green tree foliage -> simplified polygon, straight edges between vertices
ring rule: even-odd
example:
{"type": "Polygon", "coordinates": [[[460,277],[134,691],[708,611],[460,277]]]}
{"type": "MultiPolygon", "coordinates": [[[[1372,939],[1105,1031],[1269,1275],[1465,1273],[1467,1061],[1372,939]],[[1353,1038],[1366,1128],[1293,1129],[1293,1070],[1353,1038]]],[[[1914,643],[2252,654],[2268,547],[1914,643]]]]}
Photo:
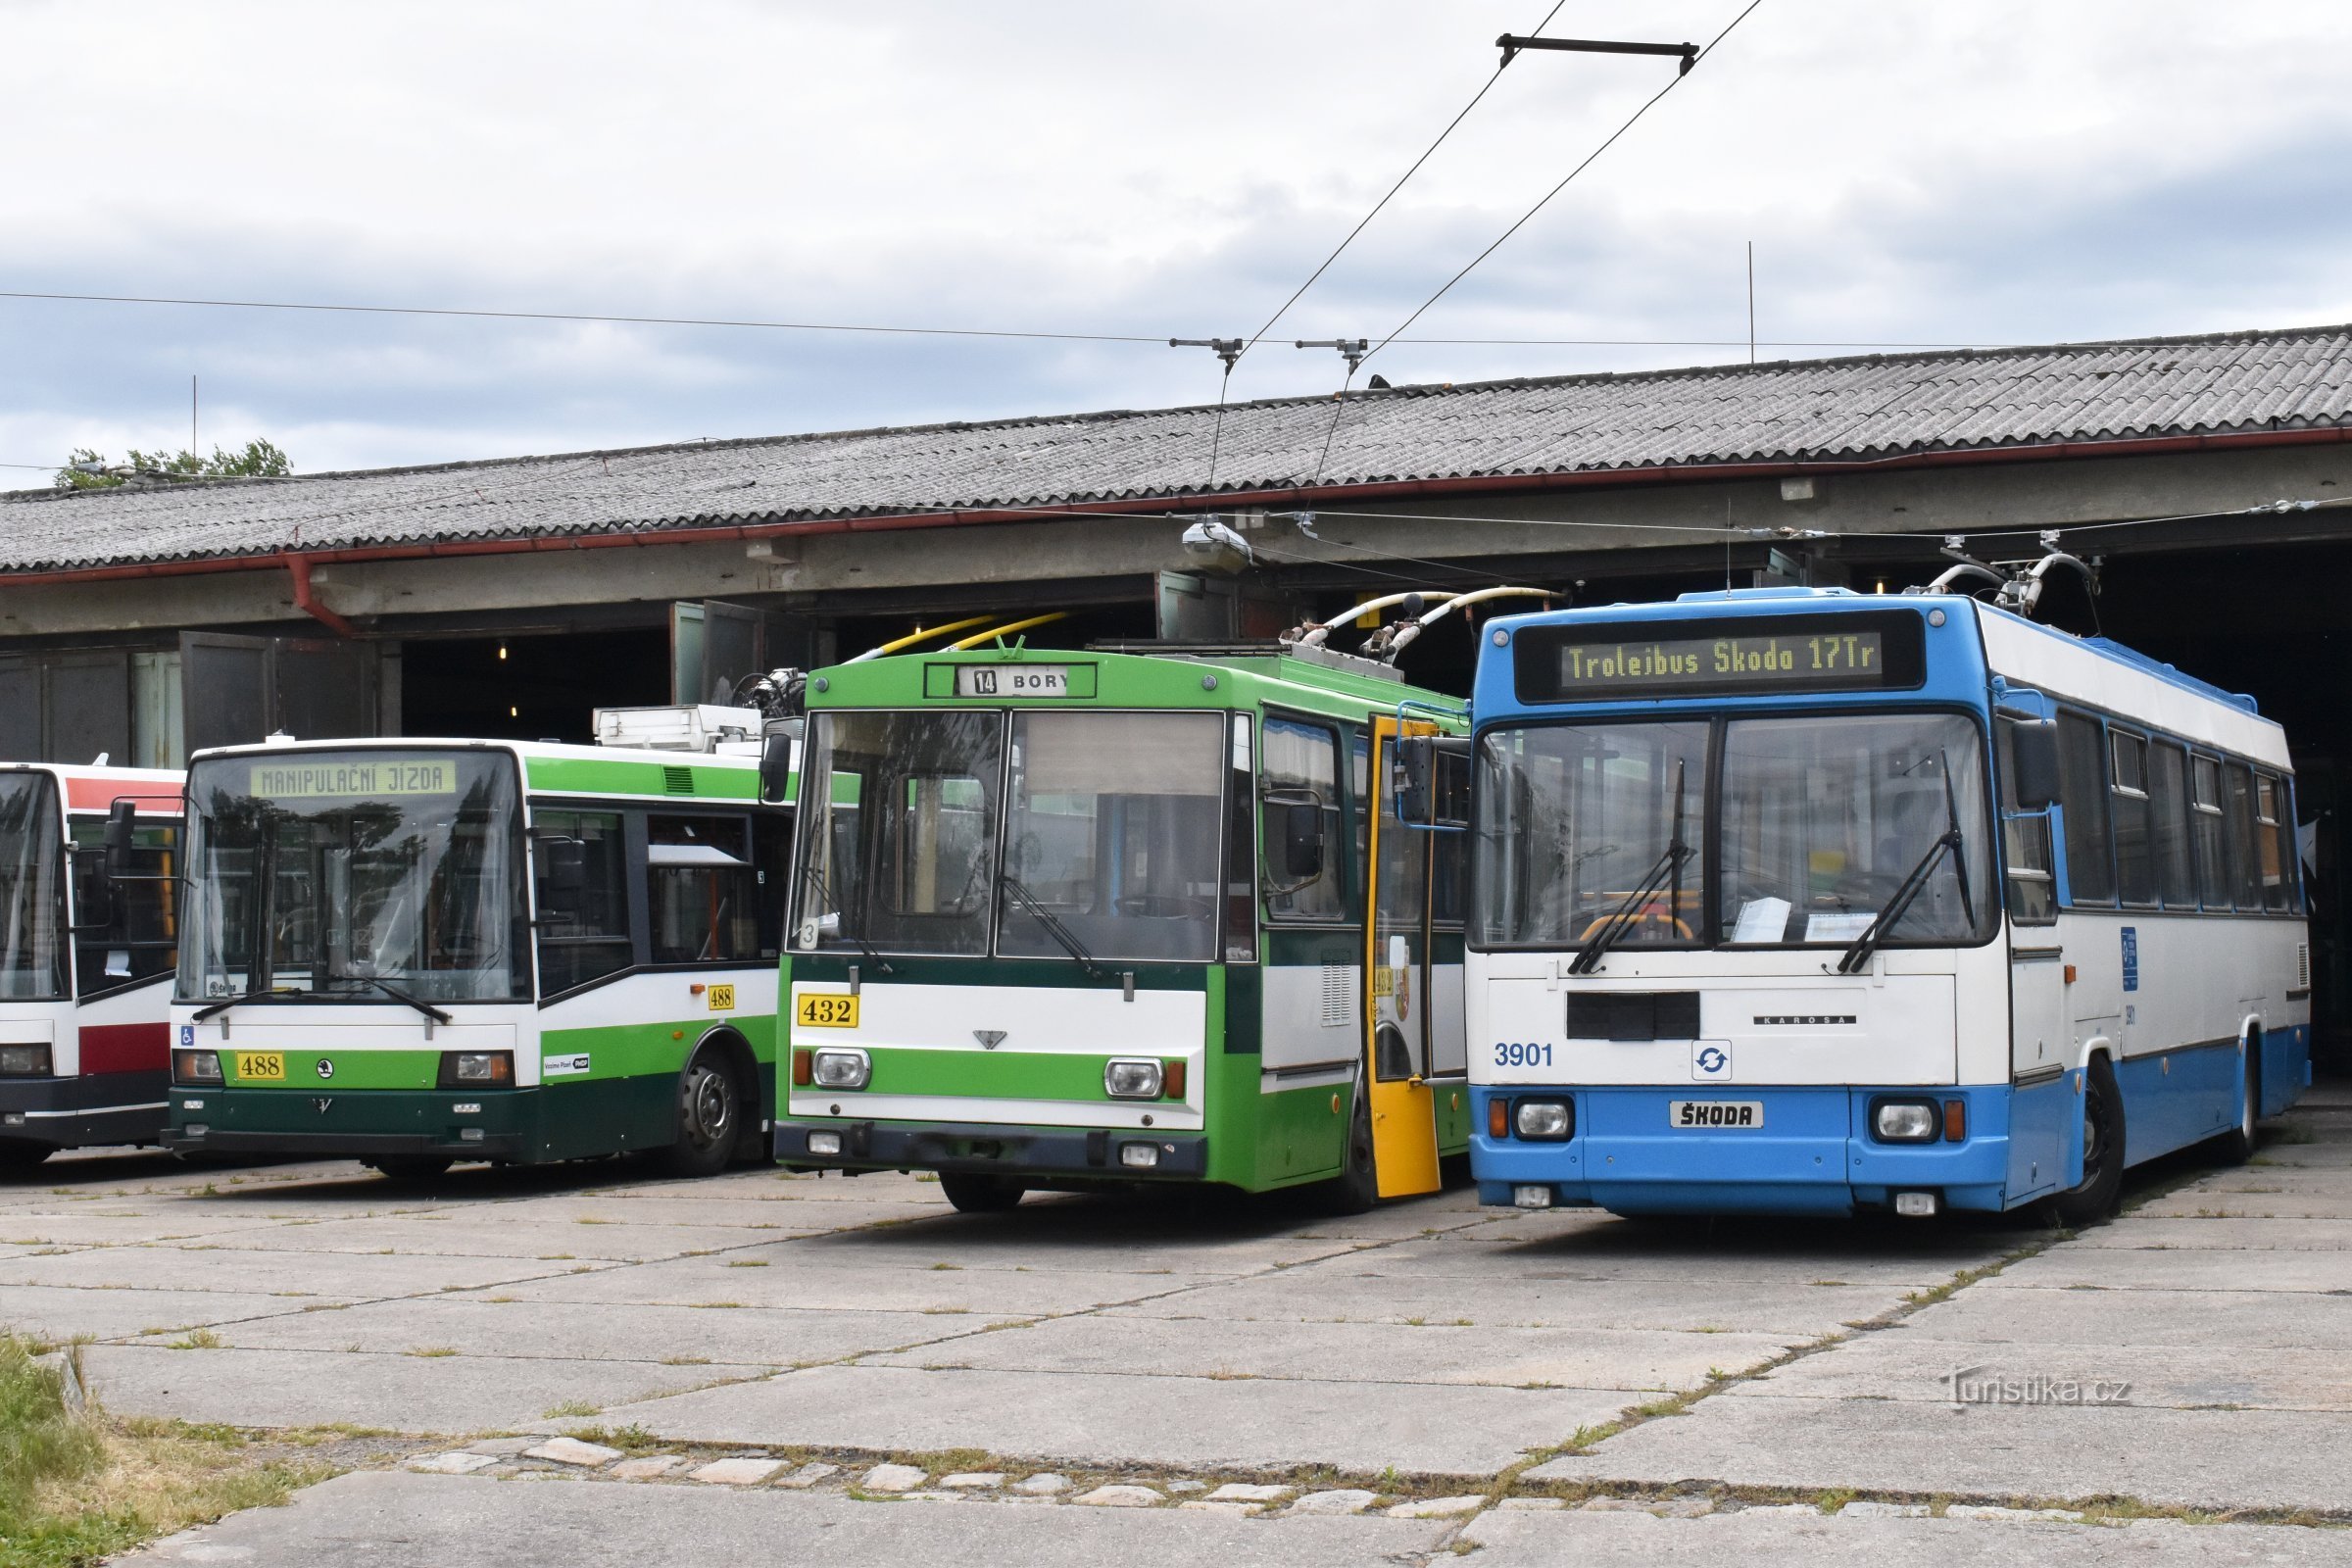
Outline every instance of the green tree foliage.
{"type": "MultiPolygon", "coordinates": [[[[136,471],[142,477],[172,481],[253,476],[288,476],[295,470],[287,454],[268,440],[257,439],[232,452],[217,446],[209,460],[184,449],[175,454],[128,449],[123,466],[136,471]]],[[[78,490],[119,487],[127,482],[122,474],[104,471],[118,466],[92,449],[76,449],[53,478],[55,487],[78,490]]]]}

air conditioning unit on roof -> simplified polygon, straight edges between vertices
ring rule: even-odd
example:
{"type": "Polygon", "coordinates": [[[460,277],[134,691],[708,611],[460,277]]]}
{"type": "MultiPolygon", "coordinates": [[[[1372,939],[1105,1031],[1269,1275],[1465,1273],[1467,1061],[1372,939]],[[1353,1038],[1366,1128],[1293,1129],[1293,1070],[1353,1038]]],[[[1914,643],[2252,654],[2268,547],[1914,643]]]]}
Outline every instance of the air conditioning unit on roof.
{"type": "Polygon", "coordinates": [[[758,754],[763,718],[758,710],[714,705],[676,705],[668,706],[595,710],[594,718],[597,744],[610,747],[713,754],[725,746],[749,742],[752,756],[758,754]]]}

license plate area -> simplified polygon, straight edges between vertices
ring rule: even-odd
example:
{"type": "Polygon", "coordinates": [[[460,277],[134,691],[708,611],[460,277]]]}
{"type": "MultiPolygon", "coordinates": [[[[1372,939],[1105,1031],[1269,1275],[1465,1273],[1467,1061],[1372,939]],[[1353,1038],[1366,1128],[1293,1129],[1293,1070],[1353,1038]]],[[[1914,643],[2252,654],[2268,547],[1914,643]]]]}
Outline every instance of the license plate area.
{"type": "Polygon", "coordinates": [[[283,1081],[285,1077],[283,1054],[271,1052],[240,1052],[235,1054],[236,1074],[240,1081],[283,1081]]]}
{"type": "Polygon", "coordinates": [[[1757,1129],[1764,1126],[1764,1102],[1752,1101],[1706,1100],[1702,1101],[1673,1101],[1668,1103],[1669,1126],[1678,1130],[1710,1131],[1757,1129]]]}

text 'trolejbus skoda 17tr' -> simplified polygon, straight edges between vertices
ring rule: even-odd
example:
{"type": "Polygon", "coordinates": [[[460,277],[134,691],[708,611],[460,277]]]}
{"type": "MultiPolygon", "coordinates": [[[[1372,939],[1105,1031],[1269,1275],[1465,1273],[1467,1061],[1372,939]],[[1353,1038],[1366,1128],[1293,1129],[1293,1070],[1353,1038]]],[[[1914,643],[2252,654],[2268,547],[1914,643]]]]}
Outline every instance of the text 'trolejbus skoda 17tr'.
{"type": "Polygon", "coordinates": [[[1458,859],[1444,835],[1399,830],[1379,782],[1403,704],[1408,730],[1460,729],[1463,705],[1401,684],[1392,669],[1348,656],[1265,644],[1155,656],[1004,650],[876,659],[811,674],[786,981],[789,1064],[774,1152],[789,1166],[934,1170],[959,1209],[1008,1207],[1028,1189],[1203,1181],[1255,1190],[1328,1181],[1341,1207],[1438,1187],[1440,1154],[1463,1149],[1468,1111],[1460,1035],[1458,859]]]}
{"type": "Polygon", "coordinates": [[[496,741],[357,740],[241,747],[198,753],[189,769],[189,871],[174,1005],[170,1145],[178,1151],[354,1156],[393,1176],[433,1175],[461,1158],[521,1163],[655,1150],[680,1174],[704,1174],[760,1149],[772,1064],[781,881],[788,848],[789,743],[776,735],[763,767],[758,711],[708,707],[599,712],[600,748],[496,741]]]}
{"type": "MultiPolygon", "coordinates": [[[[1487,630],[1474,691],[1468,993],[1474,1171],[1489,1203],[1599,1205],[1622,1212],[2004,1209],[2043,1199],[2078,1223],[2113,1206],[2124,1166],[2210,1138],[2243,1157],[2258,1117],[2289,1105],[2309,1081],[2310,981],[2287,751],[2280,729],[2236,698],[2107,641],[2073,637],[1955,592],[1900,596],[1765,589],[1498,619],[1487,630]]],[[[2019,575],[2002,596],[2030,608],[2039,577],[2019,575]]]]}

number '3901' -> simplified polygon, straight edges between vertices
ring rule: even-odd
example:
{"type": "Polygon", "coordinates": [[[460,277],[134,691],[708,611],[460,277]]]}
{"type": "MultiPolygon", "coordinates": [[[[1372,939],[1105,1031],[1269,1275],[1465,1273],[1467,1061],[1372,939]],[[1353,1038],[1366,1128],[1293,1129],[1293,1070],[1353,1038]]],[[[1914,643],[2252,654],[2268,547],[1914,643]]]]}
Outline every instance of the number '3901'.
{"type": "Polygon", "coordinates": [[[1552,1046],[1547,1043],[1496,1043],[1493,1049],[1494,1065],[1505,1067],[1550,1066],[1552,1062],[1552,1046]]]}

